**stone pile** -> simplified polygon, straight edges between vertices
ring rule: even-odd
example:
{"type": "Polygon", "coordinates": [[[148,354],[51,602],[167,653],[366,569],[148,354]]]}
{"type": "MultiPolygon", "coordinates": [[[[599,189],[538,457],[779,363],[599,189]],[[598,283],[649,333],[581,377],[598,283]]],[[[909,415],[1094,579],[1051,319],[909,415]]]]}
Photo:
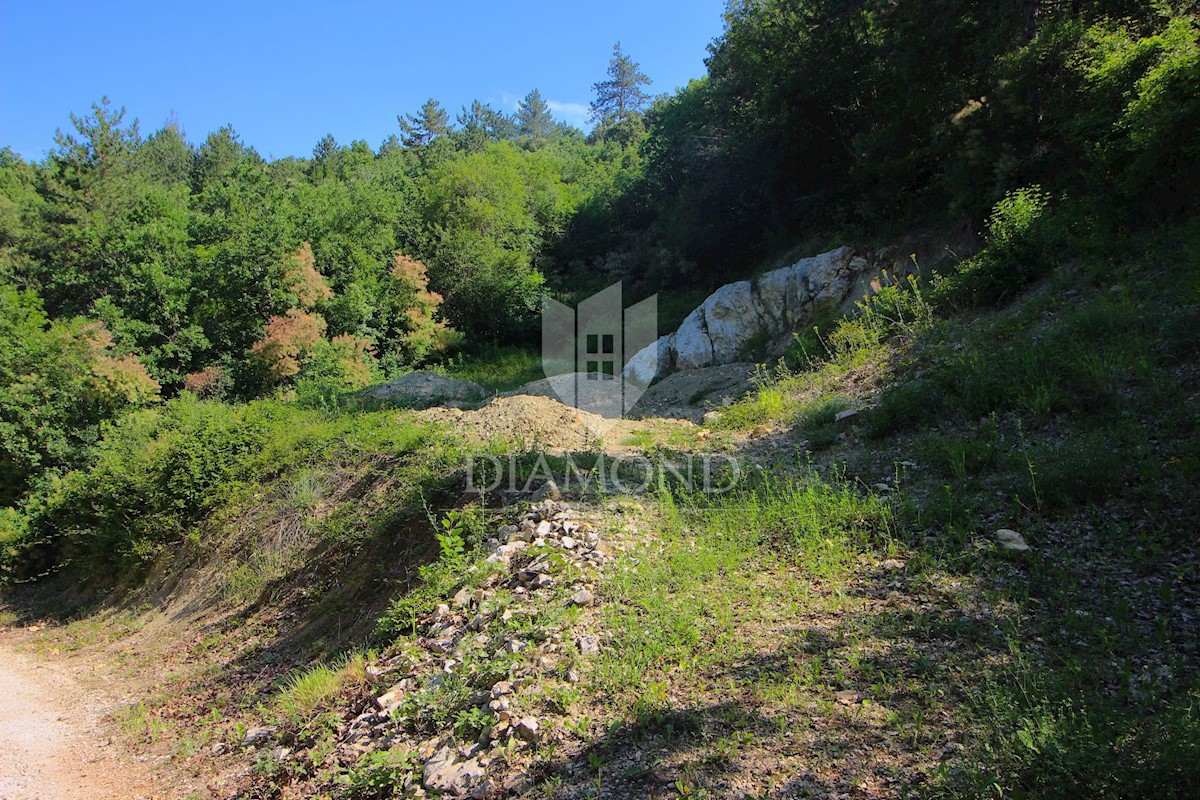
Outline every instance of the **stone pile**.
{"type": "Polygon", "coordinates": [[[542,500],[484,544],[489,554],[469,572],[467,583],[421,621],[420,634],[409,646],[371,669],[375,675],[393,681],[391,686],[376,696],[372,706],[341,726],[336,757],[342,764],[352,764],[365,752],[396,748],[414,753],[421,761],[420,785],[406,788],[415,797],[427,790],[449,797],[486,797],[514,789],[522,756],[541,743],[566,738],[561,719],[546,711],[545,691],[578,683],[575,661],[600,654],[602,638],[569,621],[587,618],[586,609],[597,604],[597,580],[607,558],[601,538],[581,513],[553,497],[558,491],[546,491],[542,500]],[[414,697],[439,702],[437,692],[455,680],[472,693],[458,713],[476,714],[489,721],[475,741],[464,745],[446,730],[433,730],[414,714],[414,697]],[[538,631],[535,622],[545,617],[563,621],[538,631]]]}

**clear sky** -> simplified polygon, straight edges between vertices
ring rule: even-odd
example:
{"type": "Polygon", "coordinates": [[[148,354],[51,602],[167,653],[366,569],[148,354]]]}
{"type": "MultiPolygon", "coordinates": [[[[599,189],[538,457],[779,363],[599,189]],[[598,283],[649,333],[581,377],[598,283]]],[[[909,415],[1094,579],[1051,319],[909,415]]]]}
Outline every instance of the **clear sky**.
{"type": "Polygon", "coordinates": [[[653,80],[652,92],[670,92],[703,74],[707,44],[721,33],[724,0],[654,0],[458,2],[227,2],[23,2],[4,0],[0,38],[0,146],[8,145],[28,159],[41,159],[52,146],[55,128],[70,128],[69,113],[83,114],[104,94],[139,120],[146,136],[174,114],[193,143],[227,122],[264,156],[309,155],[320,137],[331,132],[343,145],[361,137],[374,147],[397,129],[396,114],[415,111],[427,97],[436,97],[453,115],[475,97],[509,111],[531,88],[539,88],[561,119],[583,127],[592,84],[603,79],[616,40],[653,80]]]}

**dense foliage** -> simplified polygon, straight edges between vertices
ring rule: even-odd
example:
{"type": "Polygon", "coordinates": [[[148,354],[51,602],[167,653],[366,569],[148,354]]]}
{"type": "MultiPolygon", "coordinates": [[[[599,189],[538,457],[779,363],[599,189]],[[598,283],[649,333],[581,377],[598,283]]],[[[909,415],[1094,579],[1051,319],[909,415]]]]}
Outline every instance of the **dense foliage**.
{"type": "MultiPolygon", "coordinates": [[[[627,170],[637,143],[592,136],[555,122],[544,99],[535,89],[510,116],[476,101],[453,122],[435,99],[398,119],[399,131],[374,151],[362,140],[345,147],[326,135],[307,159],[265,160],[226,127],[195,145],[173,121],[147,137],[105,98],[56,137],[56,146],[41,163],[27,163],[8,149],[0,150],[0,407],[0,505],[14,502],[36,477],[83,464],[103,422],[130,408],[186,392],[234,402],[276,393],[327,408],[340,394],[468,347],[477,350],[497,341],[519,343],[531,336],[558,244],[579,208],[618,191],[614,176],[627,170]]],[[[618,116],[627,128],[645,100],[640,91],[618,116]]],[[[636,65],[618,51],[612,74],[631,69],[641,81],[636,65]]]]}
{"type": "Polygon", "coordinates": [[[736,0],[728,5],[725,34],[711,46],[708,75],[656,104],[647,113],[642,176],[617,203],[625,226],[626,262],[661,272],[652,276],[657,285],[670,286],[689,270],[710,286],[803,238],[839,232],[880,237],[912,224],[968,216],[980,231],[989,209],[1010,190],[1031,184],[1092,201],[1097,223],[1117,226],[1196,211],[1200,173],[1200,31],[1194,2],[1019,0],[990,3],[945,2],[941,0],[736,0]]]}
{"type": "MultiPolygon", "coordinates": [[[[579,207],[615,190],[614,174],[625,169],[637,141],[614,142],[601,131],[588,140],[579,130],[555,123],[545,99],[534,89],[511,116],[478,102],[462,109],[455,123],[435,99],[398,118],[399,132],[373,151],[363,140],[344,147],[326,135],[307,159],[265,160],[227,127],[211,134],[197,147],[173,121],[147,137],[105,98],[87,116],[72,116],[73,130],[56,134],[56,146],[41,163],[28,164],[9,150],[0,151],[0,278],[38,296],[52,319],[82,316],[102,322],[119,347],[135,353],[170,395],[190,380],[232,398],[249,398],[299,376],[320,342],[366,342],[372,368],[387,373],[448,350],[459,343],[451,328],[473,341],[526,336],[540,304],[554,249],[579,207]]],[[[646,78],[618,47],[603,97],[605,125],[628,128],[640,119],[646,78]]]]}
{"type": "Polygon", "coordinates": [[[595,91],[592,134],[556,123],[536,89],[509,115],[477,101],[453,116],[434,99],[397,118],[398,132],[373,150],[364,140],[345,146],[326,135],[307,158],[264,159],[227,126],[194,143],[172,122],[148,136],[105,99],[79,117],[42,162],[28,163],[5,148],[0,156],[0,505],[18,505],[93,458],[104,425],[133,409],[187,392],[208,399],[243,400],[271,395],[329,409],[341,393],[455,353],[529,341],[546,292],[580,293],[625,278],[633,292],[710,288],[801,241],[885,236],[906,225],[966,216],[981,230],[995,205],[988,251],[962,265],[940,293],[960,308],[994,303],[1043,273],[1067,226],[1099,245],[1126,230],[1194,215],[1200,178],[1200,25],[1193,0],[1015,0],[999,3],[869,0],[734,0],[727,5],[725,33],[711,45],[707,74],[669,97],[649,98],[647,77],[619,45],[595,91]]]}

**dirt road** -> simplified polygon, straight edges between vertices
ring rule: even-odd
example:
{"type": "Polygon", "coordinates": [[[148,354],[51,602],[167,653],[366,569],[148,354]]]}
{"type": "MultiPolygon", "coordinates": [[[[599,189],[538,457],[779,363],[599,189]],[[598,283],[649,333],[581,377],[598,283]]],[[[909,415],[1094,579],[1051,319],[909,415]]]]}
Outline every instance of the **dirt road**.
{"type": "Polygon", "coordinates": [[[148,777],[143,765],[112,748],[104,722],[111,700],[60,665],[42,662],[13,650],[10,645],[0,642],[0,800],[128,800],[162,797],[148,777]]]}

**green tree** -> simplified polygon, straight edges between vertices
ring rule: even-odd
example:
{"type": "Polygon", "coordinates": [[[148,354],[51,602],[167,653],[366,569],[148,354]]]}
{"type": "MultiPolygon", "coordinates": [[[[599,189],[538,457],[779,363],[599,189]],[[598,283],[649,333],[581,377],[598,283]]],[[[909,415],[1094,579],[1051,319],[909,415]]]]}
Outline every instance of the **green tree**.
{"type": "Polygon", "coordinates": [[[516,133],[534,150],[552,139],[556,131],[556,124],[549,107],[536,87],[519,102],[515,118],[516,133]]]}
{"type": "Polygon", "coordinates": [[[342,149],[330,132],[321,138],[313,150],[310,173],[316,178],[337,174],[342,149]]]}
{"type": "Polygon", "coordinates": [[[639,65],[624,53],[619,42],[614,45],[607,73],[609,78],[593,85],[595,97],[590,106],[591,118],[597,127],[597,136],[602,139],[612,135],[629,141],[632,127],[641,120],[641,115],[651,97],[643,88],[651,83],[650,79],[641,71],[639,65]]]}
{"type": "Polygon", "coordinates": [[[516,133],[515,125],[510,117],[479,100],[474,100],[470,107],[464,107],[457,118],[458,128],[452,135],[461,148],[469,152],[477,152],[483,149],[490,143],[514,138],[516,133]]]}
{"type": "Polygon", "coordinates": [[[422,106],[418,113],[398,116],[397,120],[402,132],[401,140],[404,147],[411,148],[423,148],[429,146],[435,139],[450,133],[449,115],[434,98],[430,98],[422,106]]]}
{"type": "Polygon", "coordinates": [[[47,470],[78,465],[86,459],[87,449],[98,438],[100,422],[114,417],[126,407],[157,400],[159,388],[135,357],[115,349],[112,337],[99,324],[78,318],[51,321],[36,294],[0,283],[0,506],[12,504],[38,475],[47,470]]]}
{"type": "Polygon", "coordinates": [[[178,123],[172,120],[145,140],[137,150],[135,159],[137,171],[148,180],[166,185],[187,184],[190,178],[195,157],[194,148],[188,143],[184,134],[178,123]]]}
{"type": "Polygon", "coordinates": [[[444,311],[453,325],[464,333],[493,338],[503,335],[517,335],[524,330],[540,306],[544,278],[534,263],[548,239],[561,230],[572,203],[566,188],[549,162],[503,141],[492,145],[485,150],[441,163],[428,176],[424,196],[428,240],[423,261],[429,266],[430,288],[445,296],[444,311]]]}

